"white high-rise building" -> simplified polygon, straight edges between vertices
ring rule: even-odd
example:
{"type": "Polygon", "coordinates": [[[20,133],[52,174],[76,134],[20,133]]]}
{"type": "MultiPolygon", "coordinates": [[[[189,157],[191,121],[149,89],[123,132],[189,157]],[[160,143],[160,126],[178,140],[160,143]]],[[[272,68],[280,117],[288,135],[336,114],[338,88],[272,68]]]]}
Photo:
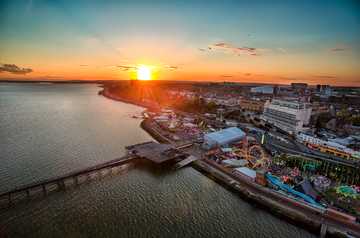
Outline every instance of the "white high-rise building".
{"type": "Polygon", "coordinates": [[[273,101],[267,101],[264,106],[264,109],[262,117],[263,120],[277,127],[282,130],[287,132],[291,134],[295,134],[303,130],[305,125],[309,123],[312,108],[310,103],[306,103],[297,101],[288,101],[276,99],[271,100],[273,101]]]}

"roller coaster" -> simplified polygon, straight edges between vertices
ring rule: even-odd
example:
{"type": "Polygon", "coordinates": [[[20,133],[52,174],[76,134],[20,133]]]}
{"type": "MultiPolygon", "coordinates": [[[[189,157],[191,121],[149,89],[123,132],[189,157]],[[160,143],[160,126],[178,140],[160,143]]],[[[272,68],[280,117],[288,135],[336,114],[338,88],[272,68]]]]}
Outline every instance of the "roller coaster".
{"type": "Polygon", "coordinates": [[[270,165],[270,161],[265,152],[260,146],[256,144],[252,145],[249,145],[247,141],[243,141],[242,148],[237,149],[233,152],[238,156],[241,157],[247,160],[252,168],[267,167],[270,165]]]}

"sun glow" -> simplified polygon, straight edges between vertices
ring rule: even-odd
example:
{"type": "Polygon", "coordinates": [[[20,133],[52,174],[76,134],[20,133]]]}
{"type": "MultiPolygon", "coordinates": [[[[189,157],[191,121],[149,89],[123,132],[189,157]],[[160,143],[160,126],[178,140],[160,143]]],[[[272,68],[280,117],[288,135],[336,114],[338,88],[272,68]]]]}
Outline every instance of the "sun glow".
{"type": "Polygon", "coordinates": [[[137,68],[137,79],[140,80],[151,80],[151,71],[150,67],[142,65],[137,68]]]}

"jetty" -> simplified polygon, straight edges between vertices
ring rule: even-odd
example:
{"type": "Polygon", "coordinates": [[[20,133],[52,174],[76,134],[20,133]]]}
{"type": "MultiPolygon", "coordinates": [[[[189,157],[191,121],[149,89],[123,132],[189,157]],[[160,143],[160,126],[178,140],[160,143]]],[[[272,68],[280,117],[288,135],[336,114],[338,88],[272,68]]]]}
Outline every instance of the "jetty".
{"type": "Polygon", "coordinates": [[[55,191],[62,190],[66,190],[67,187],[73,186],[77,186],[99,175],[104,176],[104,175],[116,173],[123,165],[127,164],[135,159],[135,157],[127,155],[127,156],[122,157],[80,170],[74,171],[64,175],[40,181],[28,184],[23,186],[17,187],[9,191],[0,194],[0,208],[6,208],[15,205],[15,202],[26,199],[28,200],[35,196],[39,195],[40,192],[45,196],[49,193],[55,191]]]}
{"type": "Polygon", "coordinates": [[[29,200],[34,197],[41,195],[45,196],[52,192],[56,191],[65,190],[70,187],[78,186],[95,177],[102,177],[106,175],[114,174],[125,168],[126,169],[129,163],[141,160],[147,160],[154,164],[175,163],[180,161],[184,161],[185,158],[190,157],[185,153],[181,152],[180,148],[185,148],[189,145],[179,146],[180,149],[168,144],[161,144],[151,141],[125,147],[127,151],[127,155],[119,158],[79,170],[74,171],[64,175],[24,185],[2,193],[0,195],[0,209],[4,209],[9,208],[24,200],[29,200]]]}
{"type": "Polygon", "coordinates": [[[156,164],[160,164],[171,161],[176,160],[183,159],[188,156],[185,153],[181,152],[181,150],[169,144],[161,144],[152,141],[129,146],[125,147],[128,152],[129,155],[149,160],[155,163],[156,164]]]}

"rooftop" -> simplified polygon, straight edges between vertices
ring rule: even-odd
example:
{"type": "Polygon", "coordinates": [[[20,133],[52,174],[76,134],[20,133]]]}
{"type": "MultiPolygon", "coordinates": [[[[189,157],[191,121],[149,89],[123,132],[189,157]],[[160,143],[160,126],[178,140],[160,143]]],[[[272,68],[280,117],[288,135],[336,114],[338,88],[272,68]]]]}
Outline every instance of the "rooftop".
{"type": "Polygon", "coordinates": [[[138,157],[147,159],[158,164],[174,159],[180,156],[184,156],[184,154],[172,146],[168,144],[161,144],[151,141],[126,147],[129,153],[138,156],[138,157]]]}

